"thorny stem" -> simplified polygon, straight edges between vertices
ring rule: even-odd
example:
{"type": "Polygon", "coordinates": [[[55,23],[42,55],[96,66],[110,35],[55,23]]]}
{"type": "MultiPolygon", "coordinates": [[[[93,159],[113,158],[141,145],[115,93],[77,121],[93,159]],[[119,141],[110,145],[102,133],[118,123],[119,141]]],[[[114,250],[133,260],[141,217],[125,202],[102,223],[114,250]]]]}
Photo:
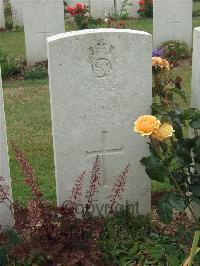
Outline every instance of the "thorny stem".
{"type": "Polygon", "coordinates": [[[180,194],[183,198],[187,204],[187,206],[189,209],[191,213],[197,224],[199,223],[198,219],[194,213],[194,211],[192,209],[189,201],[181,189],[179,185],[175,179],[171,174],[172,173],[169,173],[178,190],[180,194]]]}
{"type": "Polygon", "coordinates": [[[174,183],[178,190],[181,196],[187,204],[187,206],[191,213],[197,224],[199,223],[198,219],[194,213],[194,212],[191,207],[190,202],[186,196],[181,189],[175,178],[173,176],[169,170],[168,172],[169,174],[174,183]]]}

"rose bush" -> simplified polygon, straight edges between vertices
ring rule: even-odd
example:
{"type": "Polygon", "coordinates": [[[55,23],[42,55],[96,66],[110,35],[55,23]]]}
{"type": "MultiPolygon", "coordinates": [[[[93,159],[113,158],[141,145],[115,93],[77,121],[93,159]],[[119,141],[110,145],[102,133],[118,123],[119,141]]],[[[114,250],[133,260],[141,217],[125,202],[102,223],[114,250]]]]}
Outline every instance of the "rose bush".
{"type": "Polygon", "coordinates": [[[200,173],[197,167],[200,163],[200,110],[194,108],[186,109],[181,109],[177,96],[181,97],[184,102],[186,102],[186,97],[181,85],[181,77],[172,78],[169,62],[160,57],[152,57],[153,83],[153,90],[154,102],[152,106],[152,115],[145,115],[138,118],[134,124],[134,131],[142,136],[146,136],[150,151],[150,156],[141,159],[141,163],[145,168],[146,172],[151,179],[160,182],[166,182],[167,179],[171,186],[171,190],[164,194],[161,198],[157,207],[157,211],[162,221],[169,224],[173,218],[173,209],[180,211],[184,211],[188,208],[197,224],[200,225],[199,218],[191,207],[191,202],[196,202],[200,204],[200,173]],[[187,129],[190,129],[191,137],[188,137],[187,129]]]}
{"type": "Polygon", "coordinates": [[[139,13],[141,17],[153,17],[153,0],[140,0],[139,3],[140,7],[138,11],[138,13],[139,13]]]}
{"type": "Polygon", "coordinates": [[[112,9],[105,10],[104,16],[105,16],[104,22],[106,23],[109,28],[127,28],[128,25],[126,21],[129,19],[129,14],[127,8],[128,7],[133,5],[130,0],[123,0],[121,3],[121,8],[119,12],[116,11],[114,7],[114,10],[112,9]]]}
{"type": "Polygon", "coordinates": [[[70,5],[66,4],[66,8],[65,8],[67,13],[72,17],[73,17],[76,24],[79,30],[84,29],[90,28],[89,27],[89,25],[91,21],[91,18],[89,14],[89,9],[87,5],[80,3],[75,4],[75,6],[68,6],[70,5]]]}

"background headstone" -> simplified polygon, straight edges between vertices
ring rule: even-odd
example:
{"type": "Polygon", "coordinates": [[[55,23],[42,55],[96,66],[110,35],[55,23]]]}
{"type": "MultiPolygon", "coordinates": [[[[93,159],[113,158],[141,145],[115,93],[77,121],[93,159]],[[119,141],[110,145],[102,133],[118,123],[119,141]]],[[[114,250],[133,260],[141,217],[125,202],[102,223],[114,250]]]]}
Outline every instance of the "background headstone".
{"type": "Polygon", "coordinates": [[[5,27],[5,22],[4,11],[4,7],[3,0],[0,0],[0,29],[4,29],[5,27]]]}
{"type": "Polygon", "coordinates": [[[114,8],[114,0],[90,0],[90,13],[92,17],[96,18],[100,18],[104,19],[105,17],[105,12],[108,12],[110,10],[113,14],[114,8]]]}
{"type": "MultiPolygon", "coordinates": [[[[14,27],[15,26],[22,26],[24,25],[23,20],[23,0],[11,0],[12,17],[14,27]]],[[[28,0],[24,0],[26,1],[28,0]]]]}
{"type": "MultiPolygon", "coordinates": [[[[7,189],[8,191],[9,200],[12,202],[12,192],[11,187],[10,170],[9,165],[8,150],[7,141],[6,130],[5,117],[4,108],[3,93],[1,75],[1,67],[0,69],[0,185],[7,189]],[[3,176],[4,180],[1,180],[3,176]]],[[[9,208],[11,205],[9,201],[6,201],[6,205],[4,202],[1,202],[1,195],[0,196],[0,232],[2,230],[1,229],[5,229],[12,226],[14,223],[14,221],[9,208]]],[[[0,191],[0,195],[1,194],[1,189],[0,191]]]]}
{"type": "MultiPolygon", "coordinates": [[[[129,17],[131,17],[136,18],[140,16],[137,11],[138,11],[140,7],[139,2],[139,0],[129,0],[128,3],[132,3],[134,5],[130,6],[127,6],[126,9],[129,15],[129,17]]],[[[123,0],[116,0],[116,9],[118,13],[118,15],[121,9],[123,0]]]]}
{"type": "Polygon", "coordinates": [[[192,107],[199,108],[200,110],[200,27],[194,29],[193,42],[193,49],[192,68],[192,89],[191,93],[192,101],[192,107]]]}
{"type": "MultiPolygon", "coordinates": [[[[97,195],[97,203],[102,212],[107,212],[103,207],[109,203],[108,197],[118,175],[127,164],[131,164],[123,202],[127,201],[132,204],[139,204],[139,214],[146,214],[150,212],[150,181],[139,161],[144,155],[148,154],[148,148],[143,139],[132,131],[134,119],[141,115],[150,113],[152,99],[151,86],[152,88],[151,57],[152,44],[151,37],[148,33],[129,30],[103,29],[96,29],[62,34],[48,38],[48,54],[52,119],[57,190],[58,205],[62,204],[69,196],[75,181],[81,172],[85,170],[89,173],[97,155],[99,155],[101,164],[102,184],[97,195]]],[[[84,192],[88,187],[88,177],[84,184],[84,192]]]]}
{"type": "Polygon", "coordinates": [[[90,0],[80,0],[82,1],[76,0],[68,0],[66,1],[67,3],[68,4],[73,6],[77,3],[82,3],[87,5],[88,6],[89,6],[90,0]]]}
{"type": "Polygon", "coordinates": [[[64,5],[63,0],[25,0],[23,7],[24,26],[25,36],[26,52],[27,60],[28,64],[32,64],[36,62],[42,61],[47,59],[46,38],[53,35],[64,32],[65,31],[64,18],[64,5]]]}
{"type": "Polygon", "coordinates": [[[154,47],[158,47],[162,43],[166,41],[173,40],[178,40],[183,41],[187,43],[190,48],[192,44],[192,6],[193,0],[154,0],[153,9],[153,39],[154,47]]]}
{"type": "MultiPolygon", "coordinates": [[[[191,107],[195,108],[200,109],[200,27],[194,29],[193,40],[193,48],[192,67],[192,81],[191,100],[191,107]]],[[[194,202],[191,205],[196,216],[197,217],[199,218],[200,216],[200,205],[194,202]]],[[[194,220],[190,212],[188,210],[189,215],[189,219],[194,220]]],[[[200,174],[200,165],[198,165],[197,168],[200,174]]],[[[193,134],[193,132],[190,133],[193,134]]]]}

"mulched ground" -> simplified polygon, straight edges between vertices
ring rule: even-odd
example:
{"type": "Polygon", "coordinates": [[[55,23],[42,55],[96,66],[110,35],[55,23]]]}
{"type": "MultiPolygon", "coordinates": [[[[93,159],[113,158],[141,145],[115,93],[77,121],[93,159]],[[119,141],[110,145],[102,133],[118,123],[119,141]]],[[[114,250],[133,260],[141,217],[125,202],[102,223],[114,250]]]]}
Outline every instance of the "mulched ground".
{"type": "Polygon", "coordinates": [[[175,211],[174,212],[174,218],[172,223],[168,225],[165,224],[161,222],[158,215],[156,211],[156,205],[163,194],[163,193],[167,193],[165,192],[156,192],[152,193],[152,209],[151,213],[152,223],[152,227],[156,232],[170,236],[175,236],[177,232],[178,228],[180,228],[180,226],[186,230],[187,230],[191,229],[194,225],[188,218],[186,213],[182,213],[175,211]]]}

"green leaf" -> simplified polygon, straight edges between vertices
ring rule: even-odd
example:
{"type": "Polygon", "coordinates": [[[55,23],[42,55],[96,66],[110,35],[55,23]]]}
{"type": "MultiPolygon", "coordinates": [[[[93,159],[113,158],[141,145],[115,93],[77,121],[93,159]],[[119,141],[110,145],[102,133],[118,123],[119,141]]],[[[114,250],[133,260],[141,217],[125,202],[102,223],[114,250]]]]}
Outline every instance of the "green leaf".
{"type": "Polygon", "coordinates": [[[200,129],[200,117],[197,117],[193,119],[189,122],[190,127],[194,129],[200,129]]]}
{"type": "Polygon", "coordinates": [[[177,257],[173,256],[168,256],[167,258],[169,265],[170,266],[179,266],[180,265],[179,260],[177,257]]]}
{"type": "Polygon", "coordinates": [[[173,219],[173,209],[175,209],[178,211],[184,211],[186,207],[186,206],[182,197],[175,193],[170,193],[163,195],[159,203],[157,211],[161,221],[167,224],[171,223],[173,219]]]}
{"type": "Polygon", "coordinates": [[[200,184],[192,184],[194,185],[190,185],[189,188],[190,190],[195,196],[200,197],[200,184]]]}
{"type": "Polygon", "coordinates": [[[168,202],[162,201],[164,202],[160,202],[160,203],[157,210],[159,216],[161,221],[165,223],[166,224],[170,224],[172,222],[173,218],[173,214],[171,206],[168,202]]]}
{"type": "Polygon", "coordinates": [[[177,117],[173,117],[172,119],[171,117],[171,122],[175,131],[174,133],[176,138],[178,139],[182,139],[183,138],[182,125],[180,119],[177,117]]]}
{"type": "Polygon", "coordinates": [[[200,136],[198,136],[195,140],[195,142],[196,148],[200,149],[200,136]]]}
{"type": "Polygon", "coordinates": [[[153,180],[160,182],[165,182],[165,180],[168,176],[167,172],[163,163],[159,158],[152,154],[151,156],[147,157],[141,159],[141,164],[145,166],[145,170],[148,176],[153,180]]]}
{"type": "Polygon", "coordinates": [[[183,116],[185,120],[190,120],[194,118],[198,115],[199,110],[194,108],[192,108],[184,110],[183,115],[183,116]]]}
{"type": "Polygon", "coordinates": [[[157,91],[155,86],[153,86],[152,89],[152,95],[154,98],[157,94],[157,91]]]}
{"type": "Polygon", "coordinates": [[[135,255],[137,252],[139,248],[139,245],[138,244],[134,244],[134,246],[129,250],[129,254],[135,255]]]}
{"type": "Polygon", "coordinates": [[[163,254],[163,248],[162,247],[157,245],[157,246],[152,247],[149,251],[150,254],[153,259],[157,259],[157,260],[161,258],[162,258],[163,254]]]}
{"type": "Polygon", "coordinates": [[[185,102],[186,104],[187,100],[187,99],[185,95],[184,91],[181,90],[175,87],[176,88],[172,88],[171,91],[179,95],[185,102]]]}
{"type": "Polygon", "coordinates": [[[177,151],[176,149],[175,155],[175,159],[180,166],[185,166],[185,167],[190,165],[192,162],[192,158],[190,153],[188,153],[188,151],[184,149],[178,149],[177,151]]]}
{"type": "Polygon", "coordinates": [[[195,145],[195,139],[185,138],[183,139],[178,141],[177,146],[178,149],[184,149],[188,151],[189,152],[191,152],[191,150],[195,145]]]}
{"type": "Polygon", "coordinates": [[[174,110],[175,108],[174,112],[175,110],[175,114],[178,116],[181,116],[183,119],[183,111],[179,106],[175,106],[174,110]]]}
{"type": "Polygon", "coordinates": [[[163,113],[163,109],[162,105],[154,103],[152,105],[152,114],[154,115],[158,114],[162,114],[163,113]]]}
{"type": "Polygon", "coordinates": [[[184,138],[186,139],[179,140],[177,144],[176,145],[175,155],[175,159],[179,165],[183,166],[187,166],[191,164],[192,162],[192,149],[195,145],[195,141],[194,139],[184,138]]]}
{"type": "Polygon", "coordinates": [[[7,265],[8,261],[7,260],[7,253],[5,247],[0,247],[0,265],[7,265]]]}
{"type": "Polygon", "coordinates": [[[177,183],[180,183],[184,181],[187,177],[188,176],[183,173],[184,172],[176,171],[172,171],[171,173],[174,178],[175,178],[177,183]]]}
{"type": "Polygon", "coordinates": [[[194,157],[194,161],[195,159],[196,164],[200,164],[200,136],[199,136],[195,138],[195,148],[193,149],[194,157]]]}
{"type": "Polygon", "coordinates": [[[178,211],[184,211],[186,208],[185,202],[184,202],[183,198],[179,195],[175,193],[170,193],[169,196],[168,201],[169,199],[169,204],[170,204],[172,208],[174,208],[178,211]]]}

